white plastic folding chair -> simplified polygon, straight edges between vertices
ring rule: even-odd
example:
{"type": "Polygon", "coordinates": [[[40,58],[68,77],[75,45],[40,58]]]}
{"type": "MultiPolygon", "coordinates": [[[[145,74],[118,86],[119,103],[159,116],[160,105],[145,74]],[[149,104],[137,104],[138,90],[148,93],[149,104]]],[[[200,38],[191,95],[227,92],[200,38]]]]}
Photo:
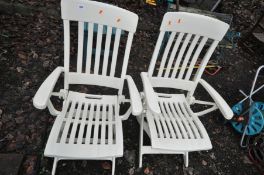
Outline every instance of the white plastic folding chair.
{"type": "Polygon", "coordinates": [[[114,174],[115,166],[115,158],[123,155],[123,144],[122,121],[128,118],[130,114],[139,115],[142,111],[142,107],[140,95],[131,77],[126,74],[127,67],[133,36],[136,30],[138,21],[138,16],[132,12],[110,5],[93,1],[81,0],[61,0],[61,9],[64,28],[64,67],[57,67],[48,77],[39,88],[33,100],[34,106],[39,109],[44,109],[48,107],[50,113],[56,117],[47,142],[44,155],[50,157],[54,157],[54,161],[52,173],[54,175],[56,170],[58,160],[112,160],[112,174],[114,174]],[[75,92],[68,89],[70,84],[76,84],[93,85],[113,88],[118,90],[118,94],[114,95],[98,95],[75,92]],[[76,71],[70,71],[70,68],[76,65],[70,65],[70,60],[75,59],[70,57],[70,22],[78,21],[78,45],[76,71]],[[122,31],[126,31],[128,34],[121,37],[126,37],[126,42],[122,64],[117,63],[119,48],[120,38],[122,31]],[[64,97],[63,106],[61,111],[57,111],[54,107],[50,99],[51,96],[55,96],[64,97]],[[53,92],[56,82],[62,73],[64,73],[64,88],[59,92],[53,92]],[[119,104],[125,102],[130,102],[131,106],[125,114],[119,116],[119,104]],[[130,99],[126,99],[122,93],[125,79],[127,81],[130,99]],[[88,31],[87,48],[84,48],[84,26],[88,22],[88,31]],[[98,26],[96,37],[94,37],[94,25],[98,26]],[[116,68],[123,68],[118,76],[116,68]],[[95,56],[92,55],[92,49],[96,47],[95,56]],[[103,29],[107,29],[106,36],[103,36],[103,29]],[[104,54],[101,53],[102,47],[104,48],[104,54]],[[114,48],[110,53],[110,46],[114,48]]]}
{"type": "Polygon", "coordinates": [[[167,12],[164,17],[160,28],[160,32],[148,71],[141,73],[144,89],[142,95],[144,99],[144,111],[141,117],[137,117],[140,124],[140,141],[139,166],[142,167],[142,156],[145,154],[183,154],[186,168],[188,165],[188,152],[204,150],[208,150],[212,148],[211,142],[205,129],[198,117],[214,110],[219,109],[226,119],[232,119],[233,113],[228,105],[224,100],[205,80],[201,79],[202,74],[211,56],[218,44],[222,39],[229,27],[227,24],[216,19],[200,15],[182,12],[167,12]],[[201,84],[211,96],[214,102],[196,100],[193,95],[198,84],[201,84]],[[212,105],[211,107],[199,112],[193,112],[190,106],[196,104],[212,105]],[[154,88],[161,90],[165,88],[171,88],[180,90],[178,94],[159,93],[155,92],[154,88]],[[144,130],[150,138],[151,142],[150,146],[143,144],[143,134],[144,130]],[[199,68],[195,69],[197,65],[199,63],[199,68]],[[204,56],[200,59],[203,54],[204,56]]]}

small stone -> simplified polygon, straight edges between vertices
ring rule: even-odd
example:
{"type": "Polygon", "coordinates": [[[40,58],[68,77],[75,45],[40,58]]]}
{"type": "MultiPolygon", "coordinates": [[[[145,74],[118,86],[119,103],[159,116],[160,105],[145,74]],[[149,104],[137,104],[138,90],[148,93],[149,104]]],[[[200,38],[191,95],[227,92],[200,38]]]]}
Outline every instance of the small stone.
{"type": "Polygon", "coordinates": [[[15,137],[10,133],[9,132],[6,136],[7,141],[8,140],[11,140],[15,137]]]}
{"type": "Polygon", "coordinates": [[[87,161],[82,161],[81,165],[84,169],[87,165],[87,161]]]}
{"type": "Polygon", "coordinates": [[[23,72],[22,67],[17,67],[16,69],[18,73],[22,73],[23,72]]]}
{"type": "Polygon", "coordinates": [[[15,117],[15,122],[18,124],[20,124],[24,122],[24,117],[17,117],[16,119],[15,117]]]}
{"type": "Polygon", "coordinates": [[[208,163],[204,160],[202,160],[202,165],[206,166],[208,163]]]}
{"type": "Polygon", "coordinates": [[[136,154],[135,150],[130,150],[132,151],[126,150],[124,154],[125,159],[131,164],[134,164],[135,160],[136,154]]]}
{"type": "Polygon", "coordinates": [[[184,165],[183,170],[184,175],[193,175],[194,173],[194,169],[191,167],[187,167],[187,169],[184,165]]]}
{"type": "Polygon", "coordinates": [[[44,61],[43,64],[44,69],[45,68],[49,67],[49,61],[44,61]]]}
{"type": "Polygon", "coordinates": [[[210,156],[213,160],[216,160],[215,154],[213,153],[211,153],[210,156]]]}
{"type": "Polygon", "coordinates": [[[243,158],[243,163],[248,164],[253,164],[248,157],[248,156],[245,155],[243,158]]]}
{"type": "Polygon", "coordinates": [[[135,171],[135,168],[130,168],[128,172],[129,175],[133,175],[135,171]]]}
{"type": "Polygon", "coordinates": [[[24,102],[25,102],[31,99],[31,97],[30,96],[26,96],[21,100],[24,102]]]}

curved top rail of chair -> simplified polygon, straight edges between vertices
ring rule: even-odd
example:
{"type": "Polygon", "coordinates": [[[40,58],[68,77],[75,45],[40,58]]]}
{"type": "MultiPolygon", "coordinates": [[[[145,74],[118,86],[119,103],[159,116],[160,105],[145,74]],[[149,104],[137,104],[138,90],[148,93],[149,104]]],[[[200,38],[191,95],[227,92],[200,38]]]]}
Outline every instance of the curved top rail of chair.
{"type": "Polygon", "coordinates": [[[208,37],[209,38],[220,41],[223,38],[229,27],[230,26],[226,23],[214,18],[202,15],[195,14],[183,12],[167,12],[164,16],[160,29],[162,31],[171,31],[195,34],[208,37]]]}
{"type": "Polygon", "coordinates": [[[61,5],[62,19],[67,20],[79,21],[96,23],[104,25],[106,25],[118,28],[134,33],[136,30],[137,25],[138,21],[138,15],[127,10],[117,7],[116,6],[103,3],[94,1],[82,0],[62,0],[61,5]]]}

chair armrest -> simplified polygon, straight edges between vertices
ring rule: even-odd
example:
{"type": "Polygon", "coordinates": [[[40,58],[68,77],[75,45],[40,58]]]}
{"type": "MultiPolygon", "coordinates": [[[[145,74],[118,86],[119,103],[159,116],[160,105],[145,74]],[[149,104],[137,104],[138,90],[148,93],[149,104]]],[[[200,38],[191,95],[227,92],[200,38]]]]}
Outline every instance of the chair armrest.
{"type": "Polygon", "coordinates": [[[144,89],[144,91],[146,102],[149,108],[153,113],[157,114],[161,114],[160,108],[158,102],[158,97],[156,93],[155,93],[153,88],[151,84],[147,74],[146,72],[142,72],[141,75],[142,80],[144,89]]]}
{"type": "Polygon", "coordinates": [[[41,85],[37,92],[36,93],[33,99],[33,104],[36,108],[40,109],[44,109],[46,108],[50,98],[51,94],[58,79],[60,75],[64,70],[64,68],[62,67],[57,67],[46,79],[41,85]]]}
{"type": "Polygon", "coordinates": [[[233,112],[232,110],[226,102],[216,90],[209,84],[204,80],[202,78],[199,82],[205,89],[209,94],[215,102],[217,106],[225,118],[229,120],[230,119],[233,117],[233,112]]]}
{"type": "Polygon", "coordinates": [[[130,99],[131,99],[130,101],[132,110],[132,114],[136,116],[140,115],[142,113],[143,109],[141,98],[138,90],[131,76],[127,75],[126,78],[128,84],[130,99]]]}

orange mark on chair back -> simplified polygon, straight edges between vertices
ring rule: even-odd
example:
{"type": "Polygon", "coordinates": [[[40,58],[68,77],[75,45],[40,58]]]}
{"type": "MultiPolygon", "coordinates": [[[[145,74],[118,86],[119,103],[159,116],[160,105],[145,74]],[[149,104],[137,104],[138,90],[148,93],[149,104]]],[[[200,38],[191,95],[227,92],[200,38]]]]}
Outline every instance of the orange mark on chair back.
{"type": "Polygon", "coordinates": [[[177,23],[181,23],[181,19],[179,19],[178,18],[177,23]]]}
{"type": "Polygon", "coordinates": [[[103,10],[99,10],[99,14],[103,14],[103,10]]]}

